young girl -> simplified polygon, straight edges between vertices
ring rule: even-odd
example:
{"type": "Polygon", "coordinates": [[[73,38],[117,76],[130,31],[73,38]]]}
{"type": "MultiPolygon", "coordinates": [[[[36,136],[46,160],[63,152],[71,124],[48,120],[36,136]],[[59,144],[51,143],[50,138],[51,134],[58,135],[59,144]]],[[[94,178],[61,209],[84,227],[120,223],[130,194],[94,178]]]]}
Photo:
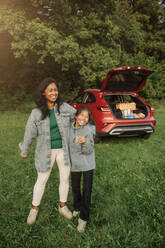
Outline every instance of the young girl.
{"type": "Polygon", "coordinates": [[[90,124],[92,122],[92,118],[91,113],[89,109],[85,107],[80,107],[77,111],[75,118],[75,122],[72,124],[70,132],[70,146],[71,166],[72,164],[71,171],[72,188],[73,196],[73,202],[74,207],[73,216],[76,216],[80,211],[80,218],[78,219],[78,223],[77,230],[80,232],[84,232],[86,225],[89,220],[90,205],[92,188],[93,178],[93,174],[95,167],[94,141],[95,130],[95,126],[90,124]],[[83,189],[81,195],[81,186],[80,188],[81,175],[83,175],[83,189]]]}

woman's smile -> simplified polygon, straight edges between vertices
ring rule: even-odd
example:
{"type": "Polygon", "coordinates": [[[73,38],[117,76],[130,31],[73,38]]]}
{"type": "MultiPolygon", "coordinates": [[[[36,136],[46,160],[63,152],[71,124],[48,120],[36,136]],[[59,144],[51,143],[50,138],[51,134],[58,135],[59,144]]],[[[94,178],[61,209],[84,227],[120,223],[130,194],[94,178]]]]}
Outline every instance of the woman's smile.
{"type": "Polygon", "coordinates": [[[43,94],[45,97],[48,103],[51,102],[55,103],[56,99],[57,101],[58,95],[58,90],[56,85],[54,84],[56,83],[50,83],[45,90],[43,94]]]}

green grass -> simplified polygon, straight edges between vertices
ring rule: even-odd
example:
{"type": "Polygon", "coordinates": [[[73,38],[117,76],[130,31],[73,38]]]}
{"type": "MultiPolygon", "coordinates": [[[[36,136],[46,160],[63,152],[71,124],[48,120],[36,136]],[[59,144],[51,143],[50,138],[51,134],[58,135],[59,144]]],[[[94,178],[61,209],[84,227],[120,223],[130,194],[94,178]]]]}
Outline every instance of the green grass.
{"type": "MultiPolygon", "coordinates": [[[[27,161],[23,163],[20,159],[20,152],[18,148],[18,144],[22,139],[24,133],[24,129],[28,114],[17,112],[5,112],[1,113],[0,122],[0,217],[0,247],[11,248],[48,248],[121,248],[165,248],[165,196],[164,192],[165,188],[165,110],[163,106],[155,114],[157,121],[156,131],[147,141],[139,138],[105,138],[102,142],[95,145],[96,158],[97,168],[95,172],[91,208],[91,219],[84,234],[79,234],[76,230],[77,218],[70,221],[63,218],[58,212],[58,171],[55,165],[47,185],[36,224],[32,226],[26,225],[26,219],[31,206],[32,194],[33,187],[36,179],[36,172],[34,166],[34,151],[35,143],[31,148],[27,161]]],[[[72,195],[70,190],[68,205],[72,210],[72,195]]]]}

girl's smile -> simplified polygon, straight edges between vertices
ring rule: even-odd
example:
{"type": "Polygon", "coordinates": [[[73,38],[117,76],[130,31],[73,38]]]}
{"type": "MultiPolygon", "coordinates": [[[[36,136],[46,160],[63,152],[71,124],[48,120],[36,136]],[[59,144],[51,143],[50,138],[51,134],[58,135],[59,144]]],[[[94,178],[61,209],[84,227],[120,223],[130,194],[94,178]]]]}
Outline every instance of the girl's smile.
{"type": "Polygon", "coordinates": [[[89,119],[89,114],[87,110],[83,110],[79,115],[75,117],[76,121],[75,126],[76,128],[80,126],[86,125],[88,123],[89,119]]]}

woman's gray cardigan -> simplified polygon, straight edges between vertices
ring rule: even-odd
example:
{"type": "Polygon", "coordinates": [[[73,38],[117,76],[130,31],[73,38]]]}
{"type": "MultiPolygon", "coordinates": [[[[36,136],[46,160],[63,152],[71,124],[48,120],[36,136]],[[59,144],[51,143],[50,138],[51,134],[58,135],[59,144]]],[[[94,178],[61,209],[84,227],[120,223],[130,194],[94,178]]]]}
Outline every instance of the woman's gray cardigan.
{"type": "MultiPolygon", "coordinates": [[[[37,108],[36,108],[32,110],[32,111],[26,125],[24,138],[23,142],[19,144],[19,146],[21,150],[21,156],[26,158],[31,144],[34,139],[37,138],[37,143],[35,153],[35,166],[38,172],[45,172],[51,169],[51,152],[50,129],[50,122],[49,117],[46,117],[43,121],[42,119],[42,115],[41,111],[37,108]]],[[[68,147],[69,139],[69,134],[70,122],[74,119],[74,115],[76,111],[75,109],[68,104],[67,103],[63,103],[60,107],[60,115],[57,110],[57,106],[55,106],[54,111],[55,111],[55,115],[59,129],[62,139],[62,144],[64,151],[64,161],[65,165],[71,165],[70,163],[70,159],[68,147]]]]}

